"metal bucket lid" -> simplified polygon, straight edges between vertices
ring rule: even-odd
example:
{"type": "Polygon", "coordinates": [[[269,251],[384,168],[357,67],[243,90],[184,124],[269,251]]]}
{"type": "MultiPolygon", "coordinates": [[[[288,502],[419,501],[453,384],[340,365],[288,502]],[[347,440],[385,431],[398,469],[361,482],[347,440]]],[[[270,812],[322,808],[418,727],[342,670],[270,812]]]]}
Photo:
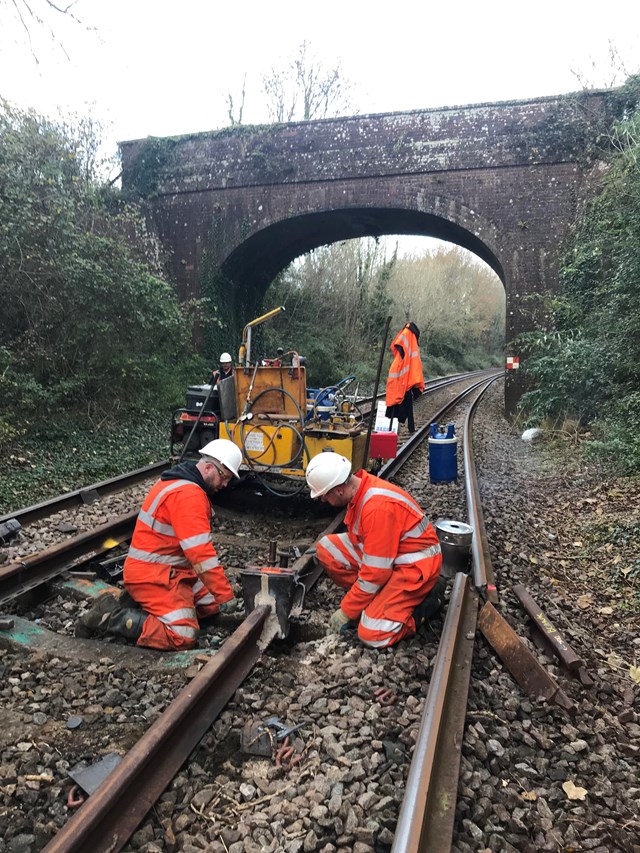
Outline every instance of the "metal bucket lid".
{"type": "Polygon", "coordinates": [[[436,523],[435,528],[437,534],[440,541],[457,545],[470,545],[473,537],[473,528],[468,524],[452,520],[441,520],[436,523]]]}

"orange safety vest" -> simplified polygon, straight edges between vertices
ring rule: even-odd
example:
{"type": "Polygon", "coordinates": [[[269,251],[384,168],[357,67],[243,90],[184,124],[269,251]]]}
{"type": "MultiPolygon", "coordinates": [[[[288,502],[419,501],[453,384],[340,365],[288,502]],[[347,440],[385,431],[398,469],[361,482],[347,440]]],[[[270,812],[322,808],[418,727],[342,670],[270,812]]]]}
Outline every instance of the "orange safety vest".
{"type": "Polygon", "coordinates": [[[211,507],[207,495],[197,483],[185,479],[159,480],[151,489],[140,510],[124,567],[124,583],[157,583],[164,586],[169,579],[180,575],[195,581],[198,577],[215,598],[216,603],[224,603],[235,596],[220,564],[211,536],[211,507]]]}
{"type": "Polygon", "coordinates": [[[359,564],[358,578],[346,594],[341,603],[341,610],[351,618],[357,618],[388,580],[396,567],[415,566],[422,572],[424,580],[440,571],[440,562],[432,559],[442,552],[436,532],[426,515],[413,498],[401,488],[362,470],[354,475],[362,480],[359,488],[349,505],[345,517],[348,535],[359,564]]]}
{"type": "Polygon", "coordinates": [[[400,331],[392,343],[391,348],[394,357],[390,367],[386,387],[386,406],[390,407],[402,403],[407,392],[416,386],[420,392],[424,391],[424,379],[421,358],[417,338],[407,323],[404,328],[400,331]],[[403,354],[402,356],[397,348],[398,344],[402,348],[403,354]]]}

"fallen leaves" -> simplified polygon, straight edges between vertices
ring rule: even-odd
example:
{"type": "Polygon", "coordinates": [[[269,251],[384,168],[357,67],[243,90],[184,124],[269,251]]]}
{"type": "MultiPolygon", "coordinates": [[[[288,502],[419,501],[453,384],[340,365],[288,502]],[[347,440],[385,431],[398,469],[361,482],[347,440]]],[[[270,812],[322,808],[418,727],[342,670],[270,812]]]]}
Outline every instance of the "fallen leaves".
{"type": "Polygon", "coordinates": [[[575,785],[572,781],[568,780],[561,785],[569,800],[584,800],[588,792],[587,789],[575,785]]]}
{"type": "Polygon", "coordinates": [[[631,678],[636,684],[640,684],[640,667],[638,666],[631,665],[629,669],[629,673],[631,678]]]}

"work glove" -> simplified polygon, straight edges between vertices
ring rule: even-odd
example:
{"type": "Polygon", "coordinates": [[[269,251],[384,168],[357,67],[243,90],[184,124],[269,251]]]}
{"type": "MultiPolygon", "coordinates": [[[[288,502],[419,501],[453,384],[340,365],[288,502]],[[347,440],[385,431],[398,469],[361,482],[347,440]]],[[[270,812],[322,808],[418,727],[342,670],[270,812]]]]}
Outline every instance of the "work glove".
{"type": "Polygon", "coordinates": [[[341,608],[338,608],[332,615],[329,620],[328,626],[329,628],[329,633],[343,634],[346,629],[352,620],[343,612],[341,608]]]}
{"type": "Polygon", "coordinates": [[[233,598],[219,605],[219,612],[222,614],[230,614],[235,613],[238,607],[238,599],[234,596],[233,598]]]}

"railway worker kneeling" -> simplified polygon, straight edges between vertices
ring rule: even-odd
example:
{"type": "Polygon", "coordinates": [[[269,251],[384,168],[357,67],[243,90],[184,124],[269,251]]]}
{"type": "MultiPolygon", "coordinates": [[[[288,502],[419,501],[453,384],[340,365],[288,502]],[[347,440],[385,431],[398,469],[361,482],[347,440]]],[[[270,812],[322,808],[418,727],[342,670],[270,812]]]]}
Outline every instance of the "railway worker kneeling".
{"type": "Polygon", "coordinates": [[[200,449],[201,458],[198,462],[186,461],[165,472],[146,497],[138,517],[124,567],[125,592],[119,597],[108,593],[102,595],[91,609],[81,617],[76,627],[76,635],[83,637],[110,633],[122,636],[142,646],[165,650],[179,650],[195,647],[200,619],[219,613],[231,613],[237,608],[237,600],[220,564],[212,541],[211,524],[213,495],[237,476],[242,452],[230,441],[218,438],[200,449]]]}
{"type": "Polygon", "coordinates": [[[350,461],[340,454],[325,451],[312,458],[305,471],[312,498],[318,498],[334,507],[347,507],[345,522],[348,532],[324,536],[317,545],[317,560],[336,584],[348,590],[329,622],[330,632],[341,633],[357,621],[359,639],[369,647],[387,647],[414,635],[424,620],[434,615],[442,605],[447,581],[440,576],[442,558],[439,542],[433,526],[417,503],[406,491],[363,470],[352,475],[350,461]]]}

